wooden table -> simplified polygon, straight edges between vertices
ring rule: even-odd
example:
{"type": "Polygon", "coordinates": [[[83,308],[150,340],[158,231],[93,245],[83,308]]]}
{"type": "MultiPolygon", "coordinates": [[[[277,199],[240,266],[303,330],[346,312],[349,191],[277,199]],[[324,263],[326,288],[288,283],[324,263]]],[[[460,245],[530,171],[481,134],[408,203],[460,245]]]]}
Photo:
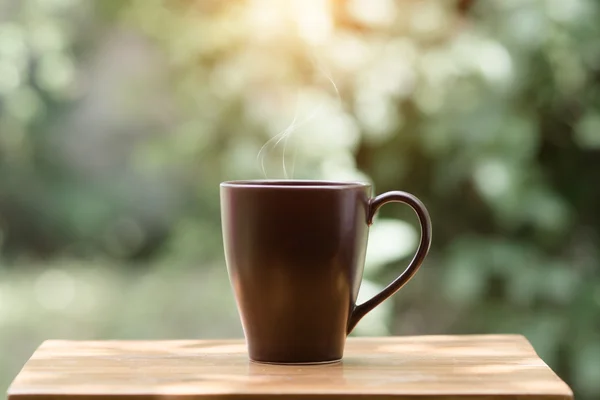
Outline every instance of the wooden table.
{"type": "Polygon", "coordinates": [[[106,398],[123,400],[262,399],[409,399],[414,400],[443,399],[447,400],[514,399],[526,400],[572,399],[572,392],[537,355],[525,338],[511,335],[481,335],[477,336],[438,336],[363,338],[348,338],[344,359],[341,363],[316,366],[282,366],[258,364],[248,361],[245,344],[242,340],[186,341],[47,341],[41,345],[16,378],[9,389],[9,400],[97,400],[106,398]]]}

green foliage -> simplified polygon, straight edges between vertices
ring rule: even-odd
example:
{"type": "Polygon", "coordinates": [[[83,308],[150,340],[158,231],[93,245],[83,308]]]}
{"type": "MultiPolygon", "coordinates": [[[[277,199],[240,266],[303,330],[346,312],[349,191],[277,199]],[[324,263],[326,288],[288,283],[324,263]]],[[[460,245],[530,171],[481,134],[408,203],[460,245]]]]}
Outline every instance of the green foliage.
{"type": "MultiPolygon", "coordinates": [[[[600,167],[600,6],[595,0],[553,0],[468,2],[363,0],[327,2],[140,0],[135,1],[28,0],[0,2],[0,98],[0,240],[5,265],[27,265],[21,258],[59,257],[107,259],[125,267],[150,265],[152,273],[185,276],[198,265],[217,266],[223,278],[218,185],[224,179],[276,177],[323,179],[359,179],[373,182],[376,193],[397,189],[413,192],[427,204],[435,227],[432,251],[421,271],[409,285],[357,327],[357,334],[462,333],[524,333],[544,359],[575,388],[577,398],[592,399],[600,395],[599,349],[600,345],[600,279],[598,275],[600,228],[598,171],[600,167]]],[[[361,300],[379,290],[405,267],[416,245],[416,218],[404,206],[384,206],[372,232],[361,300]]],[[[164,289],[160,277],[140,285],[126,333],[109,328],[118,317],[90,326],[91,335],[137,335],[150,320],[135,316],[146,312],[147,294],[164,289]]],[[[198,314],[212,315],[215,305],[198,306],[198,314]]],[[[183,336],[190,330],[164,333],[183,336]]],[[[10,279],[18,282],[17,272],[10,271],[10,279]]]]}

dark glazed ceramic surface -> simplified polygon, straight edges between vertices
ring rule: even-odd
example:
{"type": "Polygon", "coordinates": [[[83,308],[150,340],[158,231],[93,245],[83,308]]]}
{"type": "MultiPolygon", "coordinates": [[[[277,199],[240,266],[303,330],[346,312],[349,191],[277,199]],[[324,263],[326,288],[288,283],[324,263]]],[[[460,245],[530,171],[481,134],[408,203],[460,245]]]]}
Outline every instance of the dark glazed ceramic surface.
{"type": "Polygon", "coordinates": [[[359,183],[308,181],[240,181],[221,183],[221,207],[225,255],[230,278],[248,345],[249,357],[255,361],[281,363],[306,363],[336,361],[342,358],[346,336],[365,314],[400,288],[416,271],[429,248],[430,236],[429,218],[418,200],[405,192],[392,192],[370,201],[371,185],[359,183]],[[415,208],[424,227],[420,249],[406,272],[377,296],[363,305],[355,305],[362,277],[369,224],[378,207],[387,201],[403,201],[415,208]]]}

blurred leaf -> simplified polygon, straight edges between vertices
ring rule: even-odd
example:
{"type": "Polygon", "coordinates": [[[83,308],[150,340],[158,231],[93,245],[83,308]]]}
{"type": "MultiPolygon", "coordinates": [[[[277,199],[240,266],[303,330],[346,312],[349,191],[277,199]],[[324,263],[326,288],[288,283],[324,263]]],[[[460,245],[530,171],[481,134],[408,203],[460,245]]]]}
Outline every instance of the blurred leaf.
{"type": "Polygon", "coordinates": [[[539,273],[539,276],[543,276],[543,279],[540,286],[541,286],[545,296],[558,304],[567,304],[572,300],[580,286],[580,277],[574,269],[568,265],[558,263],[556,264],[548,263],[543,273],[539,273]]]}
{"type": "Polygon", "coordinates": [[[575,385],[591,397],[592,396],[600,396],[600,363],[597,362],[600,358],[600,339],[595,341],[584,344],[580,346],[580,350],[574,355],[574,364],[573,373],[575,385]]]}
{"type": "MultiPolygon", "coordinates": [[[[389,323],[393,310],[393,303],[390,301],[385,301],[368,313],[358,324],[355,328],[352,333],[353,336],[386,336],[390,334],[389,323]]],[[[362,282],[357,301],[357,304],[361,304],[379,293],[384,287],[371,281],[364,279],[362,282]]]]}
{"type": "Polygon", "coordinates": [[[403,221],[388,219],[377,219],[370,229],[366,258],[365,270],[369,277],[374,275],[385,265],[408,256],[415,251],[418,238],[417,233],[411,225],[403,221]]]}
{"type": "Polygon", "coordinates": [[[585,148],[595,149],[600,148],[600,112],[592,111],[586,114],[579,122],[575,129],[577,143],[582,147],[585,148]]]}
{"type": "Polygon", "coordinates": [[[483,259],[473,247],[470,251],[468,247],[463,247],[455,249],[448,263],[445,267],[443,285],[446,298],[453,303],[460,304],[466,304],[476,302],[484,293],[486,285],[488,273],[487,267],[483,259]]]}
{"type": "Polygon", "coordinates": [[[565,323],[559,315],[554,315],[546,313],[539,313],[535,318],[530,320],[526,323],[522,332],[530,341],[534,347],[537,353],[544,361],[550,365],[556,364],[557,349],[563,334],[567,328],[565,323]]]}

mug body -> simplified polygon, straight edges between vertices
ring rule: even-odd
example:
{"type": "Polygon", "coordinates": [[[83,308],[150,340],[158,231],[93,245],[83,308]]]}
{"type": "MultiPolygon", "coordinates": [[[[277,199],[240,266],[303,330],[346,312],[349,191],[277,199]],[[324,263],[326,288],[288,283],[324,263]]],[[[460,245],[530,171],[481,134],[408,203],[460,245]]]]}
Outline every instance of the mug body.
{"type": "Polygon", "coordinates": [[[226,263],[248,347],[249,356],[252,361],[275,363],[316,363],[337,361],[342,358],[347,332],[349,317],[355,305],[362,277],[368,234],[367,216],[369,207],[370,185],[361,183],[283,180],[279,181],[238,181],[222,183],[220,188],[222,225],[226,263]]]}

